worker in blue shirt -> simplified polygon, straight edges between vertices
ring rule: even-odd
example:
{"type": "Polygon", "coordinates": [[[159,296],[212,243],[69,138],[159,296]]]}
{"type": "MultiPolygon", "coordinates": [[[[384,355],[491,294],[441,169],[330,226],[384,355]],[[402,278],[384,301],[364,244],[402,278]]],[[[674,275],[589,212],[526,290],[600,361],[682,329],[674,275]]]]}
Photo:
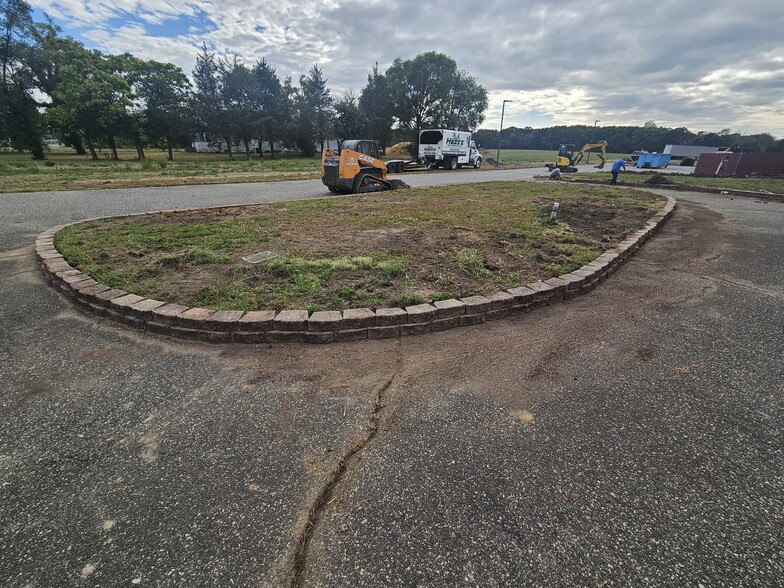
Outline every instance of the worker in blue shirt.
{"type": "Polygon", "coordinates": [[[625,165],[625,160],[621,158],[615,161],[612,166],[611,170],[612,176],[611,184],[617,184],[617,177],[622,167],[624,172],[627,172],[625,165]]]}

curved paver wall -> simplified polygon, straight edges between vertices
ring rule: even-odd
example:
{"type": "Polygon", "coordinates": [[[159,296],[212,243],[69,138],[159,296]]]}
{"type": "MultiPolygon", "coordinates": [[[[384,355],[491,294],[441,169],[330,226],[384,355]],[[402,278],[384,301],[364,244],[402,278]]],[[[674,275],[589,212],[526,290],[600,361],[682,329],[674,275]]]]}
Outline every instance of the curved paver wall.
{"type": "Polygon", "coordinates": [[[47,280],[87,310],[149,332],[180,338],[217,343],[235,342],[240,343],[291,342],[325,343],[406,336],[478,324],[575,296],[593,289],[639,248],[673,212],[676,204],[675,198],[667,197],[667,204],[638,231],[590,263],[571,273],[498,292],[490,296],[473,296],[399,308],[364,308],[339,311],[318,311],[309,315],[307,310],[220,311],[179,305],[146,298],[100,284],[71,266],[54,247],[54,235],[67,225],[52,228],[39,235],[35,243],[37,255],[47,280]]]}

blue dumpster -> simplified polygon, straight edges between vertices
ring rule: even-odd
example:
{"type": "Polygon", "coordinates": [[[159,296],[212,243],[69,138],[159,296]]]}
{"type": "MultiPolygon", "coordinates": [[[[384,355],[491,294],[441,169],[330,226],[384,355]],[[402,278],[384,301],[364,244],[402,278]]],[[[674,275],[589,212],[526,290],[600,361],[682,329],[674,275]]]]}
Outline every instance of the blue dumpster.
{"type": "Polygon", "coordinates": [[[662,153],[641,153],[636,163],[636,167],[641,168],[649,168],[651,169],[666,168],[669,163],[671,155],[662,153]]]}

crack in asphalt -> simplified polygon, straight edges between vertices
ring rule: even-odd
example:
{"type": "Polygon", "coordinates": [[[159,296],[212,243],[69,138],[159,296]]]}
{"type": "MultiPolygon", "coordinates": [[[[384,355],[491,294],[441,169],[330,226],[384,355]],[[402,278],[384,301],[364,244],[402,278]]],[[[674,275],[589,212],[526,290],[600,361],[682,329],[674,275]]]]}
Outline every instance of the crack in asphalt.
{"type": "Polygon", "coordinates": [[[299,588],[304,585],[305,573],[310,544],[317,525],[325,508],[332,502],[335,489],[344,477],[351,463],[358,454],[374,439],[378,432],[381,412],[385,405],[385,395],[395,381],[399,373],[399,365],[394,374],[378,389],[367,423],[365,436],[354,442],[348,452],[342,457],[309,510],[308,518],[298,538],[291,569],[291,588],[299,588]]]}
{"type": "Polygon", "coordinates": [[[742,288],[773,298],[784,300],[784,294],[780,291],[774,290],[760,286],[749,281],[736,278],[731,278],[724,275],[719,275],[715,276],[700,276],[702,277],[742,288]]]}

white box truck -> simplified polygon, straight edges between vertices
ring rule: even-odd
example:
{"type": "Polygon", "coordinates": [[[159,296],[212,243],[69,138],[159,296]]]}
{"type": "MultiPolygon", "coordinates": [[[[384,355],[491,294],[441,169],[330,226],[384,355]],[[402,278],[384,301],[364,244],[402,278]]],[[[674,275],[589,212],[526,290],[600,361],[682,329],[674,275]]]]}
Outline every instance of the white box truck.
{"type": "Polygon", "coordinates": [[[482,157],[469,132],[445,129],[427,129],[421,131],[419,137],[419,147],[417,160],[408,161],[398,160],[387,161],[387,168],[389,172],[394,173],[425,167],[432,169],[439,167],[452,170],[468,165],[479,168],[482,162],[482,157]]]}
{"type": "Polygon", "coordinates": [[[452,170],[468,165],[478,168],[481,166],[481,156],[472,139],[472,133],[446,129],[428,129],[420,131],[418,158],[424,164],[452,170]]]}

